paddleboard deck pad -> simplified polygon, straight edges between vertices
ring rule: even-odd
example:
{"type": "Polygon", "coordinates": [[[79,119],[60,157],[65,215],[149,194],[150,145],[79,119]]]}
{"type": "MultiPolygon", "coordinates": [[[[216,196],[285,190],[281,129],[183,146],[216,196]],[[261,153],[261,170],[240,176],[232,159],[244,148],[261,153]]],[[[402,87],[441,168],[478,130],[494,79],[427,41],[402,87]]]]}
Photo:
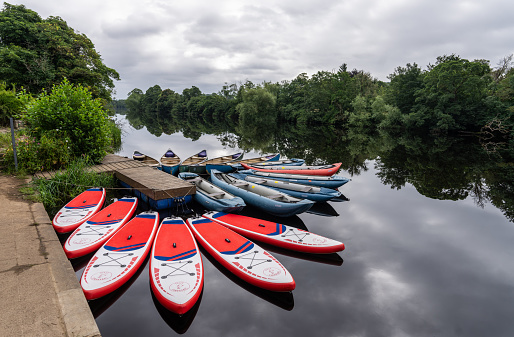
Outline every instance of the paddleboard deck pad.
{"type": "Polygon", "coordinates": [[[187,312],[195,305],[202,291],[204,279],[204,270],[201,255],[197,244],[191,231],[183,220],[177,217],[164,219],[157,233],[150,257],[150,272],[151,288],[158,301],[167,309],[177,314],[181,315],[187,312]]]}
{"type": "Polygon", "coordinates": [[[112,235],[130,220],[137,207],[138,199],[134,197],[125,197],[118,200],[106,207],[80,226],[69,236],[64,245],[64,250],[68,258],[75,258],[86,255],[95,251],[101,247],[112,235]]]}
{"type": "Polygon", "coordinates": [[[69,202],[62,208],[59,211],[53,218],[52,225],[57,233],[64,233],[71,232],[98,212],[102,207],[106,197],[106,193],[104,188],[91,188],[81,193],[69,202]]]}
{"type": "Polygon", "coordinates": [[[115,233],[93,256],[85,268],[80,280],[81,285],[86,299],[91,300],[99,298],[108,294],[119,288],[129,280],[139,268],[149,253],[159,224],[159,214],[156,212],[143,212],[135,217],[115,233]]]}
{"type": "Polygon", "coordinates": [[[269,253],[251,241],[212,220],[200,216],[187,219],[187,223],[190,227],[196,239],[217,261],[234,274],[250,284],[272,291],[292,291],[295,287],[295,282],[292,276],[282,264],[269,253]]]}
{"type": "Polygon", "coordinates": [[[293,227],[278,223],[241,215],[218,212],[207,212],[202,216],[217,222],[246,237],[279,247],[306,253],[327,254],[338,252],[345,249],[345,245],[341,242],[293,227]]]}

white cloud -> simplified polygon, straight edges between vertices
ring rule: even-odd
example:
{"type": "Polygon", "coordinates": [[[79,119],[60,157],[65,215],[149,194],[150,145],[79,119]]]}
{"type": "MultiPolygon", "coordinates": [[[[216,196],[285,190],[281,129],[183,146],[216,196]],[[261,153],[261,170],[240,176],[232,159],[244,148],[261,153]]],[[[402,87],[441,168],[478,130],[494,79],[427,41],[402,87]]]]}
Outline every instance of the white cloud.
{"type": "Polygon", "coordinates": [[[181,92],[185,88],[195,85],[205,92],[217,92],[225,82],[236,82],[248,79],[254,82],[291,80],[304,71],[310,75],[318,71],[336,69],[344,62],[351,68],[363,69],[383,81],[398,66],[415,62],[423,68],[441,55],[455,53],[467,59],[481,58],[490,60],[493,66],[502,58],[514,52],[514,24],[509,16],[514,10],[514,3],[500,0],[485,2],[475,0],[441,1],[416,1],[396,0],[392,1],[364,0],[326,1],[322,3],[304,0],[278,2],[267,0],[256,3],[233,1],[212,2],[204,1],[184,2],[155,0],[137,1],[133,0],[119,1],[80,0],[69,2],[27,0],[22,3],[42,16],[61,16],[73,28],[85,34],[92,40],[106,65],[117,70],[123,79],[117,83],[118,98],[124,98],[129,91],[136,87],[144,90],[156,84],[181,92]]]}

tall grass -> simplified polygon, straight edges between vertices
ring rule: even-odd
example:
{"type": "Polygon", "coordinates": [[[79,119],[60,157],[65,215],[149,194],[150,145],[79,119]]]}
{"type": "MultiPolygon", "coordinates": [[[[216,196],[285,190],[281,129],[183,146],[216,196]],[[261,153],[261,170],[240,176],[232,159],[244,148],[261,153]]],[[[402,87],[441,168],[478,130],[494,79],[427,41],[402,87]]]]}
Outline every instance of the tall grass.
{"type": "Polygon", "coordinates": [[[94,187],[98,187],[111,188],[116,186],[116,179],[113,175],[105,173],[95,173],[90,170],[91,162],[86,158],[80,158],[73,161],[64,169],[55,174],[52,179],[35,179],[32,183],[34,187],[38,201],[43,203],[47,211],[51,214],[53,210],[58,210],[74,197],[89,188],[94,187]]]}

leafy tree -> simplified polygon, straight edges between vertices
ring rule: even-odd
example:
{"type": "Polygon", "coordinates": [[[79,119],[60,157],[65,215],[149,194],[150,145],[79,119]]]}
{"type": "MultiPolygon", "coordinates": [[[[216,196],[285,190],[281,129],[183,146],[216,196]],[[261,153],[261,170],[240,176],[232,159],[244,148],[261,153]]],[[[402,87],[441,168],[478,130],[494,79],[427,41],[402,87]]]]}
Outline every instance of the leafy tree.
{"type": "Polygon", "coordinates": [[[10,85],[22,86],[31,93],[39,93],[56,85],[66,78],[70,83],[79,84],[88,87],[94,97],[110,101],[114,88],[113,80],[119,80],[119,75],[115,70],[104,65],[100,55],[95,49],[94,45],[86,35],[77,33],[63,20],[59,17],[50,17],[44,20],[35,12],[22,5],[12,5],[5,2],[3,9],[0,13],[0,76],[10,85]]]}
{"type": "Polygon", "coordinates": [[[425,74],[422,88],[417,91],[416,103],[408,117],[407,121],[410,127],[422,127],[434,130],[446,131],[457,130],[472,130],[484,125],[490,114],[485,104],[485,100],[488,95],[488,89],[491,82],[490,67],[482,61],[470,61],[453,56],[445,58],[425,74]]]}
{"type": "Polygon", "coordinates": [[[390,83],[386,90],[386,101],[390,104],[392,104],[399,108],[402,113],[406,114],[410,113],[412,108],[415,104],[416,94],[417,91],[422,88],[423,82],[423,73],[416,63],[412,64],[408,63],[405,67],[397,67],[394,72],[388,76],[390,83]]]}

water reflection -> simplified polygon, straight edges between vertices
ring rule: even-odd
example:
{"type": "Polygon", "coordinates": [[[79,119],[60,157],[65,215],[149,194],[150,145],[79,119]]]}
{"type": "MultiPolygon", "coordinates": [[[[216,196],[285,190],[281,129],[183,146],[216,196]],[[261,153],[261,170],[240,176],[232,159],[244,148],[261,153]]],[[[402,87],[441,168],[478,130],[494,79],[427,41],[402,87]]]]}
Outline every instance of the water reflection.
{"type": "Polygon", "coordinates": [[[183,315],[176,314],[168,310],[160,303],[152,292],[152,299],[156,309],[163,320],[169,327],[179,334],[183,334],[186,333],[195,318],[201,303],[202,298],[203,294],[203,290],[194,306],[187,312],[183,315]]]}
{"type": "MultiPolygon", "coordinates": [[[[344,168],[340,175],[353,175],[353,180],[340,189],[352,201],[327,203],[339,216],[324,216],[308,213],[278,221],[344,242],[347,249],[332,257],[336,263],[315,260],[286,251],[268,249],[292,274],[296,282],[292,310],[287,310],[243,288],[230,279],[208,259],[204,257],[205,281],[201,303],[192,322],[183,334],[191,336],[420,336],[510,336],[514,328],[511,318],[514,314],[514,273],[510,262],[514,253],[514,229],[511,222],[513,193],[512,156],[507,148],[488,155],[478,141],[460,138],[439,140],[419,137],[347,134],[337,129],[333,133],[300,127],[289,128],[283,132],[275,131],[269,152],[279,151],[288,156],[310,158],[311,162],[328,162],[343,161],[344,168]]],[[[103,336],[160,336],[180,333],[180,328],[174,330],[160,314],[151,297],[147,266],[140,276],[125,293],[96,320],[103,336]]],[[[206,134],[209,126],[204,126],[195,142],[180,133],[155,137],[143,129],[134,131],[137,144],[155,148],[160,143],[165,151],[171,141],[179,151],[194,153],[197,148],[221,149],[228,144],[238,147],[245,135],[236,135],[234,128],[223,129],[217,126],[214,135],[206,134]]]]}
{"type": "MultiPolygon", "coordinates": [[[[488,139],[485,145],[480,138],[400,134],[389,134],[385,132],[369,134],[361,130],[351,130],[346,132],[332,127],[315,127],[307,125],[263,125],[256,127],[255,123],[235,125],[221,122],[209,123],[199,120],[160,120],[157,115],[152,118],[146,114],[145,122],[149,132],[160,135],[167,130],[175,132],[179,130],[194,140],[205,134],[216,135],[217,139],[225,146],[263,153],[279,153],[290,158],[304,158],[307,164],[321,164],[343,162],[342,169],[352,176],[357,176],[368,170],[368,161],[376,159],[377,175],[384,184],[398,190],[409,184],[414,185],[419,193],[429,198],[444,200],[463,200],[470,195],[479,207],[489,202],[501,209],[510,220],[514,221],[514,191],[511,187],[514,182],[514,148],[502,139],[498,140],[495,146],[490,145],[494,140],[488,139]],[[197,130],[197,134],[193,135],[187,130],[197,130]]],[[[140,117],[137,118],[127,115],[129,122],[138,128],[143,122],[140,117]]]]}

